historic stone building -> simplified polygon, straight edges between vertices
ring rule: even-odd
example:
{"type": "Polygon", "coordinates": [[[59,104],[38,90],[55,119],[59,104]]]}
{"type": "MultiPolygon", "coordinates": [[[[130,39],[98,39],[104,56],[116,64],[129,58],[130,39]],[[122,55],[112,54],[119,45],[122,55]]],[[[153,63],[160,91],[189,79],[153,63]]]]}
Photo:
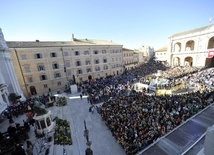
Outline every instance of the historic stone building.
{"type": "Polygon", "coordinates": [[[152,58],[154,55],[154,48],[150,46],[146,45],[143,45],[137,50],[144,53],[144,57],[145,56],[149,58],[152,58]]]}
{"type": "Polygon", "coordinates": [[[20,100],[25,100],[25,97],[24,97],[19,85],[17,79],[13,66],[11,59],[10,53],[10,49],[8,47],[6,43],[1,29],[0,30],[0,113],[7,108],[8,105],[10,105],[10,103],[8,99],[8,97],[10,93],[14,93],[18,96],[21,96],[20,100]]]}
{"type": "Polygon", "coordinates": [[[123,48],[123,64],[125,69],[129,70],[135,67],[138,62],[137,58],[134,57],[134,50],[125,48],[123,48]]]}
{"type": "Polygon", "coordinates": [[[17,41],[11,42],[8,41],[7,43],[10,49],[14,67],[17,75],[20,86],[25,95],[29,96],[39,94],[46,93],[50,90],[59,90],[63,89],[68,86],[72,82],[76,81],[78,83],[82,81],[88,80],[88,78],[98,78],[105,77],[108,75],[118,75],[123,73],[124,68],[122,64],[122,45],[117,44],[111,41],[102,40],[80,39],[76,39],[73,34],[71,41],[59,42],[44,42],[37,40],[34,42],[21,42],[17,41]]]}
{"type": "Polygon", "coordinates": [[[166,65],[168,65],[167,59],[168,57],[167,47],[163,47],[157,50],[155,50],[155,55],[154,53],[155,60],[161,62],[166,65]]]}
{"type": "Polygon", "coordinates": [[[214,66],[214,57],[213,59],[214,53],[214,25],[208,25],[210,26],[206,26],[199,28],[183,32],[175,34],[168,38],[168,46],[167,48],[168,56],[167,60],[171,66],[214,66]]]}

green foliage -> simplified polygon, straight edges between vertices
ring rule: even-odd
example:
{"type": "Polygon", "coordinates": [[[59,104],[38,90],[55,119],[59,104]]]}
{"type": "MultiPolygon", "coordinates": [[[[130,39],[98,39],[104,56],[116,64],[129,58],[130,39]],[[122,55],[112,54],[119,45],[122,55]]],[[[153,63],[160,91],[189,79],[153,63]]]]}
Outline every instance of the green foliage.
{"type": "Polygon", "coordinates": [[[67,102],[66,97],[59,97],[56,104],[58,106],[63,106],[67,105],[67,102]]]}
{"type": "Polygon", "coordinates": [[[8,97],[9,101],[13,103],[15,103],[17,100],[17,95],[14,93],[10,93],[8,97]]]}
{"type": "Polygon", "coordinates": [[[37,114],[38,115],[42,115],[47,114],[47,110],[45,108],[44,104],[40,103],[39,101],[35,101],[34,103],[33,112],[37,114]]]}
{"type": "Polygon", "coordinates": [[[71,133],[70,128],[70,123],[66,120],[61,119],[57,117],[55,119],[56,123],[54,137],[54,144],[57,145],[72,145],[71,133]]]}

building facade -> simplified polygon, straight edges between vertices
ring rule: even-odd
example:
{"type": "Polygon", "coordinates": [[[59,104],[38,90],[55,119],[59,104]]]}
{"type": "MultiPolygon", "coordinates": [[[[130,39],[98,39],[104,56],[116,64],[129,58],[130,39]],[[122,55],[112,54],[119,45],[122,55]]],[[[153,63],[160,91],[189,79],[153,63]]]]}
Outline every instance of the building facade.
{"type": "Polygon", "coordinates": [[[10,54],[10,50],[8,47],[4,38],[4,36],[1,29],[0,30],[0,113],[5,110],[10,103],[8,99],[9,94],[11,93],[15,93],[17,96],[21,96],[20,100],[25,100],[25,98],[22,92],[18,83],[17,79],[13,66],[10,54]]]}
{"type": "Polygon", "coordinates": [[[125,48],[123,48],[123,65],[125,69],[129,70],[135,67],[138,62],[138,60],[139,59],[135,58],[135,54],[134,50],[125,48]]]}
{"type": "Polygon", "coordinates": [[[98,78],[105,77],[109,75],[118,75],[123,73],[122,56],[122,45],[116,44],[111,41],[99,40],[79,39],[75,39],[73,35],[71,41],[61,42],[42,42],[38,40],[34,42],[7,42],[10,49],[14,67],[17,75],[20,86],[25,95],[28,96],[39,94],[46,93],[50,90],[60,90],[65,88],[73,82],[79,82],[83,81],[88,80],[89,77],[93,79],[98,78]]]}
{"type": "Polygon", "coordinates": [[[153,57],[154,55],[154,48],[147,45],[142,45],[141,49],[140,47],[139,50],[140,51],[144,53],[144,56],[149,57],[149,59],[153,57]]]}
{"type": "Polygon", "coordinates": [[[214,62],[213,58],[214,54],[214,25],[208,25],[210,26],[206,26],[188,31],[183,32],[176,34],[175,34],[168,38],[168,57],[167,59],[171,66],[214,66],[214,62]]]}
{"type": "Polygon", "coordinates": [[[154,56],[156,61],[159,61],[166,65],[168,64],[167,60],[169,56],[168,57],[167,47],[162,47],[164,48],[161,48],[157,50],[155,50],[155,52],[154,56]]]}
{"type": "Polygon", "coordinates": [[[136,50],[135,48],[134,53],[134,57],[135,63],[136,61],[138,65],[141,64],[145,63],[146,61],[150,59],[150,56],[147,54],[148,53],[140,50],[136,50]]]}

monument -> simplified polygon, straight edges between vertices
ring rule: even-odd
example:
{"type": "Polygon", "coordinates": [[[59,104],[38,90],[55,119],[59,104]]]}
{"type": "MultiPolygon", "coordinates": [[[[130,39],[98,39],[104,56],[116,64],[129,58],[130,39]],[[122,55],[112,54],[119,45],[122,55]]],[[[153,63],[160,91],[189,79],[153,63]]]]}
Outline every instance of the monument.
{"type": "Polygon", "coordinates": [[[38,101],[35,101],[34,105],[33,110],[35,114],[33,118],[35,119],[36,128],[36,132],[39,134],[44,134],[45,132],[49,132],[54,128],[55,124],[52,120],[51,116],[51,112],[50,110],[48,111],[46,110],[44,105],[38,101]]]}

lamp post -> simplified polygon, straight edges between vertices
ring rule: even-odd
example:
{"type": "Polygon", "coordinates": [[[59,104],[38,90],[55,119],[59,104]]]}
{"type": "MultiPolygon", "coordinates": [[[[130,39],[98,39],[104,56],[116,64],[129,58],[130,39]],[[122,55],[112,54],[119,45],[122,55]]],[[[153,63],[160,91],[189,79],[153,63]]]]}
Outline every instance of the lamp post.
{"type": "Polygon", "coordinates": [[[63,67],[66,79],[67,88],[66,89],[67,91],[70,87],[70,85],[67,74],[67,70],[66,66],[65,61],[63,50],[62,46],[60,49],[62,53],[63,63],[63,67]]]}
{"type": "Polygon", "coordinates": [[[85,151],[85,155],[93,155],[93,151],[91,149],[91,145],[92,143],[89,139],[89,130],[87,128],[85,120],[84,121],[84,128],[85,126],[84,135],[85,139],[86,137],[86,141],[87,149],[85,151]]]}

